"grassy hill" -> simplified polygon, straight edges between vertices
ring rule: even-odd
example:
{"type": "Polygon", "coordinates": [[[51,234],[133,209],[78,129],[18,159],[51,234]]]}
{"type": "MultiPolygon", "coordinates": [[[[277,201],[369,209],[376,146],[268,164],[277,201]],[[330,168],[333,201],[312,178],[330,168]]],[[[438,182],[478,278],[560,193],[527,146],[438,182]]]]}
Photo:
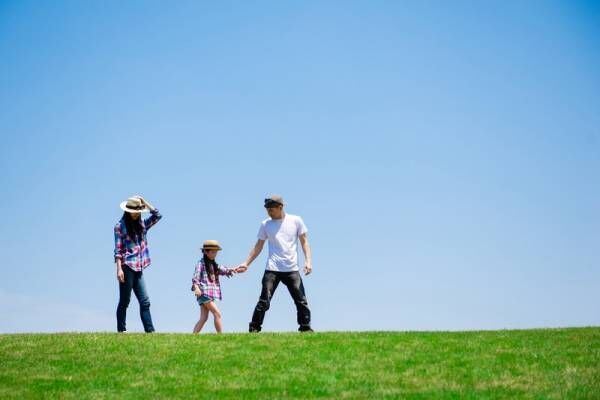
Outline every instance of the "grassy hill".
{"type": "Polygon", "coordinates": [[[206,335],[174,334],[34,334],[0,335],[0,398],[129,399],[183,398],[270,399],[293,398],[369,399],[380,398],[458,398],[462,399],[513,398],[600,399],[600,328],[570,328],[543,330],[465,332],[407,332],[243,334],[206,335]]]}

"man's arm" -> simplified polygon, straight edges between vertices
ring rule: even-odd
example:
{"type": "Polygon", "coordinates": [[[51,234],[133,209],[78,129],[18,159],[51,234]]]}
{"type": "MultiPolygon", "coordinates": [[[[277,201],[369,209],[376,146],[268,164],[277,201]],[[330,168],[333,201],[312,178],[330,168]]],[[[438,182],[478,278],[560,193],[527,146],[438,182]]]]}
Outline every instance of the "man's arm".
{"type": "Polygon", "coordinates": [[[305,258],[305,266],[304,271],[306,276],[312,272],[312,257],[310,245],[307,237],[306,232],[299,237],[304,254],[305,258]]]}
{"type": "Polygon", "coordinates": [[[251,250],[245,262],[241,264],[240,265],[237,269],[238,271],[236,272],[245,272],[248,268],[251,263],[256,259],[261,252],[263,248],[265,241],[265,240],[258,239],[256,243],[252,249],[251,250]]]}

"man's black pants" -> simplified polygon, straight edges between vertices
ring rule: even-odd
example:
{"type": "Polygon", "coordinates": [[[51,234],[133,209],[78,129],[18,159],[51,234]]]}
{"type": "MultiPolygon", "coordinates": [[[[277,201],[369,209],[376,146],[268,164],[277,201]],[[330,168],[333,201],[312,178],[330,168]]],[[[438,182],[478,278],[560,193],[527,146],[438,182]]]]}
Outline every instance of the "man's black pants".
{"type": "Polygon", "coordinates": [[[299,331],[310,330],[310,321],[311,317],[302,280],[299,271],[287,272],[277,272],[266,270],[262,280],[262,289],[260,297],[254,311],[250,325],[250,331],[261,331],[265,313],[269,309],[271,299],[280,282],[287,286],[289,292],[294,301],[297,311],[297,321],[299,325],[299,331]]]}

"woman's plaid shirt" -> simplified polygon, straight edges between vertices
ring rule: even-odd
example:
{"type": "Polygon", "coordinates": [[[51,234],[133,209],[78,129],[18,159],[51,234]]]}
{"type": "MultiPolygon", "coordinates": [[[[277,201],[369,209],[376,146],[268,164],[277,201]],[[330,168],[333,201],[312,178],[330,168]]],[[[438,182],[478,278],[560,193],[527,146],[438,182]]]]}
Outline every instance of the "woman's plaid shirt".
{"type": "Polygon", "coordinates": [[[151,261],[149,253],[146,235],[147,231],[160,220],[162,216],[157,209],[154,209],[149,217],[140,221],[142,225],[142,235],[137,242],[133,240],[127,235],[125,223],[122,219],[117,223],[114,229],[115,246],[114,253],[115,261],[120,258],[123,265],[126,265],[135,271],[141,271],[150,265],[151,261]]]}

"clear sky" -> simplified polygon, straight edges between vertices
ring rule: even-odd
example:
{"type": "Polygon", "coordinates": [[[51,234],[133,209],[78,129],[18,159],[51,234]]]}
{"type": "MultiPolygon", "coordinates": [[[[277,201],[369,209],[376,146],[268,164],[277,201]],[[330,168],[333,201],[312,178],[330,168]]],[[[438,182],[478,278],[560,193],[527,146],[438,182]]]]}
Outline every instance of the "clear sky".
{"type": "MultiPolygon", "coordinates": [[[[113,261],[113,227],[120,217],[119,202],[139,192],[158,207],[165,218],[148,233],[153,264],[145,273],[157,331],[190,332],[199,312],[189,286],[202,240],[219,239],[224,249],[218,260],[227,265],[242,262],[255,241],[260,221],[266,217],[261,201],[270,192],[285,196],[289,212],[303,216],[314,252],[314,273],[304,279],[315,330],[459,330],[600,325],[600,6],[584,1],[397,2],[391,1],[277,1],[267,2],[67,1],[45,2],[0,0],[0,251],[0,332],[43,331],[114,331],[118,289],[113,261]]],[[[247,273],[223,282],[224,300],[221,304],[225,331],[245,331],[258,296],[266,257],[266,249],[247,273]]],[[[283,285],[276,294],[265,320],[265,331],[296,330],[294,304],[283,285]]],[[[129,330],[142,330],[134,297],[127,320],[129,330]]]]}

